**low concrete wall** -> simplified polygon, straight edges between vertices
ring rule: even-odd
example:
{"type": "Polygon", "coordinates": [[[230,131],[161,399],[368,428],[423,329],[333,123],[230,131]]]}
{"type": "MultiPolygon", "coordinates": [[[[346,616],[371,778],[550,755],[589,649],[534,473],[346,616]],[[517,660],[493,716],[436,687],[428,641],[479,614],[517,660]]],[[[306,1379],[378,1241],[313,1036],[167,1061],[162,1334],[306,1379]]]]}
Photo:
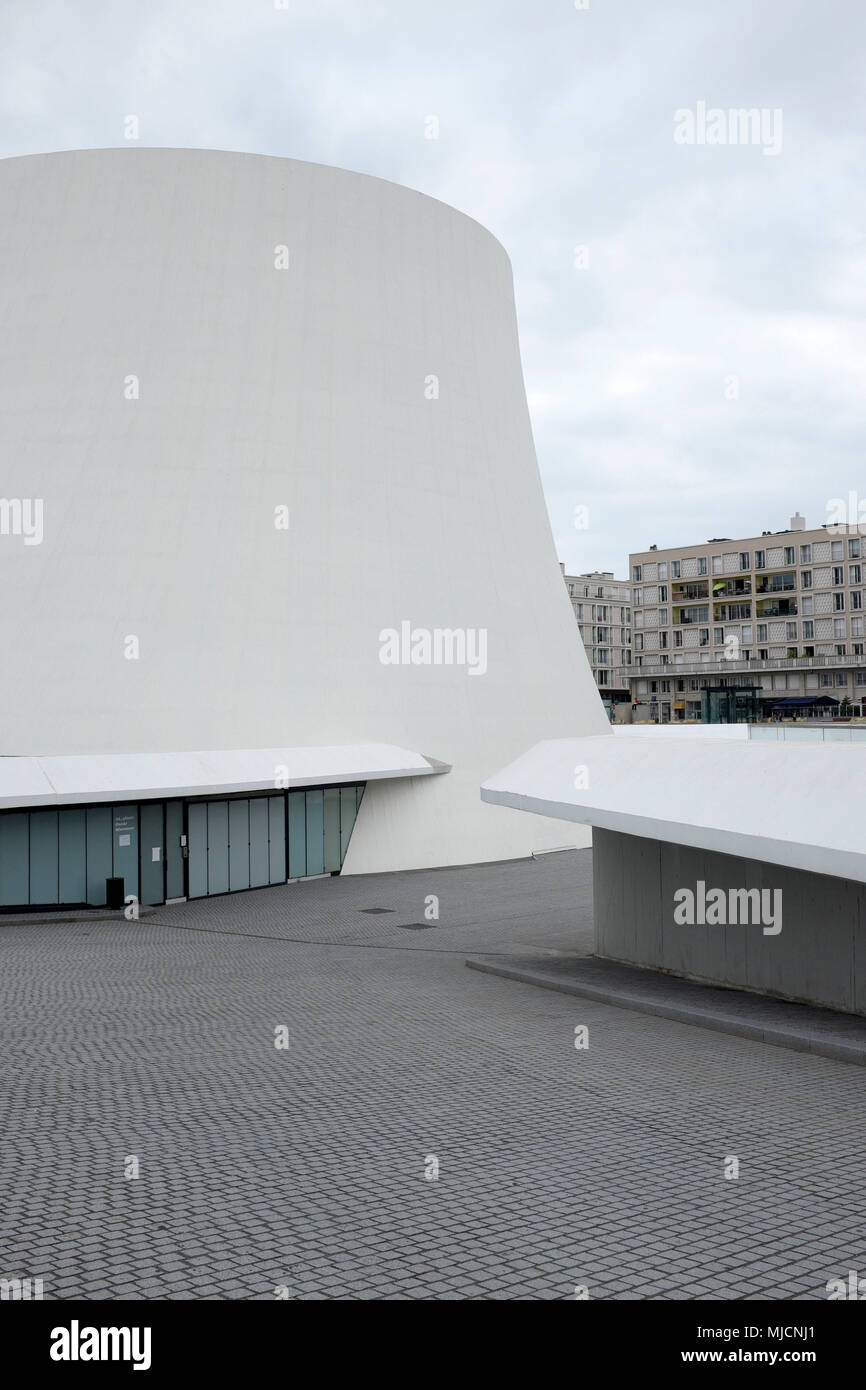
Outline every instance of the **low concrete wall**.
{"type": "Polygon", "coordinates": [[[594,903],[596,950],[600,956],[666,971],[691,979],[733,986],[866,1015],[866,884],[601,829],[593,829],[594,903]],[[675,922],[675,892],[686,887],[694,892],[699,879],[711,888],[781,890],[782,928],[778,935],[765,934],[761,924],[687,925],[675,922]]]}

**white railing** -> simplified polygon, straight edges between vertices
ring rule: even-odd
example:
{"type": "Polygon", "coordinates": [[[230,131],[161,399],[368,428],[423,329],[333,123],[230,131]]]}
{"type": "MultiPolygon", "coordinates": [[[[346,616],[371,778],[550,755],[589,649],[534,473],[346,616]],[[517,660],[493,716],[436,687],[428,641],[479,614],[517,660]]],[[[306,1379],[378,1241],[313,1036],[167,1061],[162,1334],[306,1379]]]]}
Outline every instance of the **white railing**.
{"type": "Polygon", "coordinates": [[[834,654],[813,657],[783,658],[743,661],[718,659],[705,662],[686,661],[677,663],[633,665],[618,669],[625,680],[661,676],[665,678],[675,675],[721,675],[778,671],[821,669],[858,668],[866,666],[866,654],[839,656],[834,654]]]}

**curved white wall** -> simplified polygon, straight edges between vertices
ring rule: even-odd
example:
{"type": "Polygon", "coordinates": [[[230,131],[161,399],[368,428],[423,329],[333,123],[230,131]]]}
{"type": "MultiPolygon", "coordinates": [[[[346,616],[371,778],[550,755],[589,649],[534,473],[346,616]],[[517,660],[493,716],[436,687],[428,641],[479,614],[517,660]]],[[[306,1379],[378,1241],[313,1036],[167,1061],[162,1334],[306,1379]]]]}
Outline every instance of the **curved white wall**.
{"type": "Polygon", "coordinates": [[[151,752],[388,742],[454,765],[447,776],[369,787],[345,866],[349,872],[505,857],[575,840],[575,829],[480,804],[479,784],[538,740],[607,730],[556,561],[536,465],[521,372],[509,258],[479,224],[432,199],[374,178],[290,160],[206,151],[119,148],[0,160],[0,446],[3,497],[43,499],[44,540],[28,547],[20,536],[0,535],[0,652],[0,753],[20,755],[151,752]],[[381,665],[379,632],[409,619],[414,626],[487,629],[488,672],[471,677],[463,667],[381,665]],[[274,508],[290,508],[289,532],[274,528],[274,508]],[[440,399],[425,399],[425,378],[439,377],[440,399]],[[125,377],[139,378],[140,399],[125,399],[125,377]],[[289,247],[289,269],[274,268],[277,245],[289,247]],[[127,636],[139,638],[139,660],[124,658],[127,636]]]}

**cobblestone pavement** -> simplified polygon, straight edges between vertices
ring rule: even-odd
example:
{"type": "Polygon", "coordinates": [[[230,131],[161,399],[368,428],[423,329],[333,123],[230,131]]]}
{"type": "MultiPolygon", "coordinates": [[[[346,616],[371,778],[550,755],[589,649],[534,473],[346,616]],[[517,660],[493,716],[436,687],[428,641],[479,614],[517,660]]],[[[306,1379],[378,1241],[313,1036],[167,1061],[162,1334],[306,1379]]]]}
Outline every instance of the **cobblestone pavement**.
{"type": "Polygon", "coordinates": [[[824,1298],[826,1281],[866,1267],[862,1157],[866,1143],[863,1069],[483,975],[464,966],[467,953],[589,948],[589,852],[571,852],[532,862],[305,883],[161,909],[137,924],[106,920],[0,925],[2,1076],[2,1278],[42,1277],[47,1298],[273,1298],[280,1288],[291,1298],[570,1299],[583,1284],[591,1298],[824,1298]],[[439,896],[440,921],[423,920],[428,894],[439,896]],[[589,1048],[574,1048],[577,1025],[589,1026],[589,1048]],[[723,1176],[727,1156],[739,1158],[738,1179],[723,1176]],[[281,1026],[288,1028],[288,1048],[274,1046],[281,1026]]]}

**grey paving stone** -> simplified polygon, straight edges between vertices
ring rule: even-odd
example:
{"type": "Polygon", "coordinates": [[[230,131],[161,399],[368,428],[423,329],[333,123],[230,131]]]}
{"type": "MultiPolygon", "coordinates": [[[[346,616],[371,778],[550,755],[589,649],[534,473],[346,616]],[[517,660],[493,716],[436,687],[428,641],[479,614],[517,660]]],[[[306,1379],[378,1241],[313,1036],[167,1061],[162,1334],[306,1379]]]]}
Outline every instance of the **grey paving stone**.
{"type": "Polygon", "coordinates": [[[0,924],[0,1112],[3,1122],[3,1261],[49,1281],[52,1297],[268,1299],[285,1283],[292,1299],[572,1299],[575,1284],[588,1283],[592,1299],[718,1297],[823,1298],[826,1279],[866,1267],[861,1161],[866,1131],[861,1068],[465,970],[465,956],[590,951],[590,856],[583,851],[522,863],[315,882],[158,909],[135,926],[116,920],[0,924]],[[419,920],[427,894],[440,896],[441,923],[424,934],[402,931],[401,924],[419,920]],[[572,1045],[576,1022],[590,1022],[591,1047],[579,1056],[572,1045]],[[728,1152],[741,1158],[741,1178],[724,1182],[720,1165],[728,1152]],[[123,1179],[123,1159],[134,1152],[142,1162],[139,1180],[123,1179]],[[273,1048],[274,1026],[289,1024],[289,1051],[273,1048]],[[429,1154],[440,1157],[440,1180],[423,1180],[429,1154]],[[366,916],[357,909],[378,904],[394,913],[366,916]]]}

